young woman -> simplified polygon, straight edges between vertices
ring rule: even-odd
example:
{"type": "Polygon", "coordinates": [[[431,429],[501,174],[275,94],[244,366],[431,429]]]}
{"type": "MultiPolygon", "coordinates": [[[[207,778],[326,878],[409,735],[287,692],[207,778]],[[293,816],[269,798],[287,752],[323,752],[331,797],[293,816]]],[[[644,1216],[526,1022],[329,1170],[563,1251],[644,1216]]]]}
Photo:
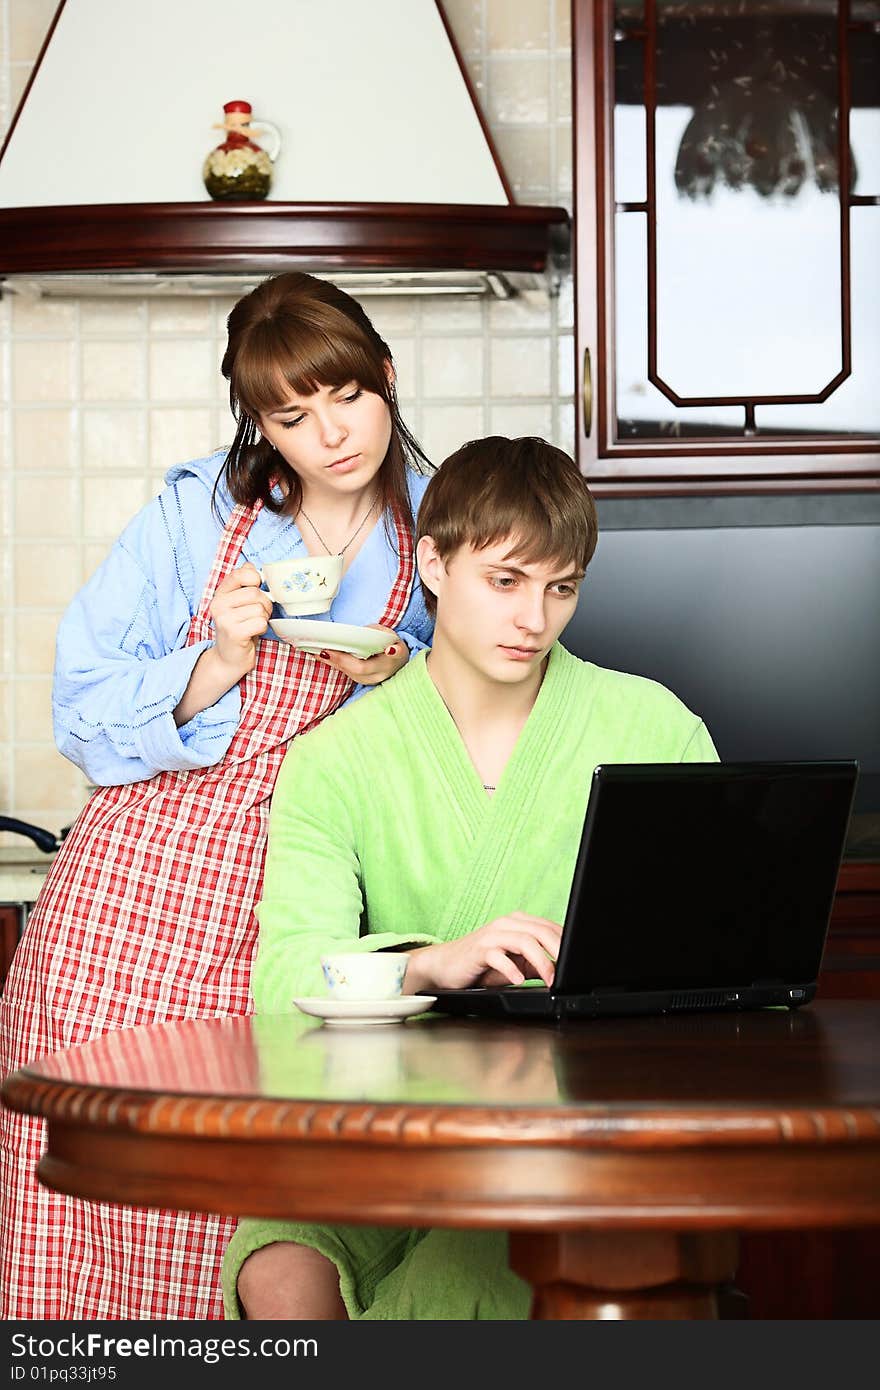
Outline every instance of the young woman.
{"type": "MultiPolygon", "coordinates": [[[[82,1043],[98,1034],[160,1020],[250,1013],[249,977],[257,930],[253,907],[260,894],[269,803],[289,741],[355,696],[393,674],[430,641],[432,628],[415,575],[412,537],[427,463],[397,409],[391,353],[359,305],[336,286],[293,272],[268,280],[239,302],[229,316],[224,371],[238,428],[230,451],[171,469],[165,490],[135,518],[61,621],[53,696],[57,745],[98,785],[52,866],[12,965],[2,1003],[0,1062],[5,1073],[38,1055],[82,1043]],[[343,578],[327,619],[386,629],[385,650],[365,661],[333,650],[329,627],[326,656],[314,657],[278,641],[267,626],[273,608],[258,569],[274,559],[330,553],[344,558],[343,578]]],[[[222,1316],[219,1263],[235,1222],[221,1218],[132,1209],[65,1198],[37,1185],[34,1170],[43,1146],[40,1122],[2,1112],[4,1172],[0,1313],[7,1319],[202,1319],[222,1316]]]]}

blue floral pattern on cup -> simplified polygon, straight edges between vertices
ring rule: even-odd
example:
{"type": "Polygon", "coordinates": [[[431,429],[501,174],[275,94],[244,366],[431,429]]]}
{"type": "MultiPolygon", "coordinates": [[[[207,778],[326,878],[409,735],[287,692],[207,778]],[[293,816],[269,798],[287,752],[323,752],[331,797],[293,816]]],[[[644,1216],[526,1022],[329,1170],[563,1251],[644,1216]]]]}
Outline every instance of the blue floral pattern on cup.
{"type": "Polygon", "coordinates": [[[303,570],[297,572],[283,581],[281,587],[284,592],[301,596],[308,595],[318,590],[327,588],[327,579],[326,575],[308,570],[303,570]]]}

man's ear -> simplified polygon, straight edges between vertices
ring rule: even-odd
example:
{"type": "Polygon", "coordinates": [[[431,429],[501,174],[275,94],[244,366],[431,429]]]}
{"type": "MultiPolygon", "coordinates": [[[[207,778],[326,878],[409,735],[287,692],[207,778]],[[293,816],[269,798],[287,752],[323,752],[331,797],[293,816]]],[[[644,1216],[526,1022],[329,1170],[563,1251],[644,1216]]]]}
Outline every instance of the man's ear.
{"type": "Polygon", "coordinates": [[[417,566],[423,587],[429,590],[436,598],[443,579],[445,575],[445,564],[437,549],[432,536],[423,536],[418,542],[416,552],[417,566]]]}

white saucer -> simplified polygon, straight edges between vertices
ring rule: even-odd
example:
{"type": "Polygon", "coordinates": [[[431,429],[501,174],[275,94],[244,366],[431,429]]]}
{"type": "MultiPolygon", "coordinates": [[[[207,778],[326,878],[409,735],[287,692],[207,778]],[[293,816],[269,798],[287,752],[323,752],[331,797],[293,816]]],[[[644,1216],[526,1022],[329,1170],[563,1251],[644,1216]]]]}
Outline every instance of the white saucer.
{"type": "Polygon", "coordinates": [[[373,628],[301,618],[273,619],[269,625],[280,639],[307,653],[317,654],[322,650],[332,650],[343,651],[365,659],[383,650],[389,640],[388,635],[373,628]]]}
{"type": "Polygon", "coordinates": [[[296,998],[292,1001],[302,1012],[323,1019],[325,1023],[335,1026],[359,1026],[395,1023],[425,1011],[435,1002],[437,996],[419,995],[403,995],[388,999],[376,1000],[338,1000],[325,997],[296,998]]]}

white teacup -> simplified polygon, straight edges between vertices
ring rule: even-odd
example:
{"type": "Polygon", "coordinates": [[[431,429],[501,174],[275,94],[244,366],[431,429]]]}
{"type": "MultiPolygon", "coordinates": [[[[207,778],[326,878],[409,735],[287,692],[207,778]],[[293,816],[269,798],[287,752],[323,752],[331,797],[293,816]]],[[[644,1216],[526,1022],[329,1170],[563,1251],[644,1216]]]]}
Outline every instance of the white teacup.
{"type": "Polygon", "coordinates": [[[261,579],[266,585],[274,601],[279,604],[288,617],[297,617],[328,611],[338,591],[344,564],[342,555],[330,555],[322,557],[309,556],[269,563],[260,570],[261,579]]]}
{"type": "Polygon", "coordinates": [[[407,965],[407,955],[395,952],[336,953],[323,956],[321,962],[329,996],[336,999],[359,1000],[389,999],[400,996],[407,965]]]}

